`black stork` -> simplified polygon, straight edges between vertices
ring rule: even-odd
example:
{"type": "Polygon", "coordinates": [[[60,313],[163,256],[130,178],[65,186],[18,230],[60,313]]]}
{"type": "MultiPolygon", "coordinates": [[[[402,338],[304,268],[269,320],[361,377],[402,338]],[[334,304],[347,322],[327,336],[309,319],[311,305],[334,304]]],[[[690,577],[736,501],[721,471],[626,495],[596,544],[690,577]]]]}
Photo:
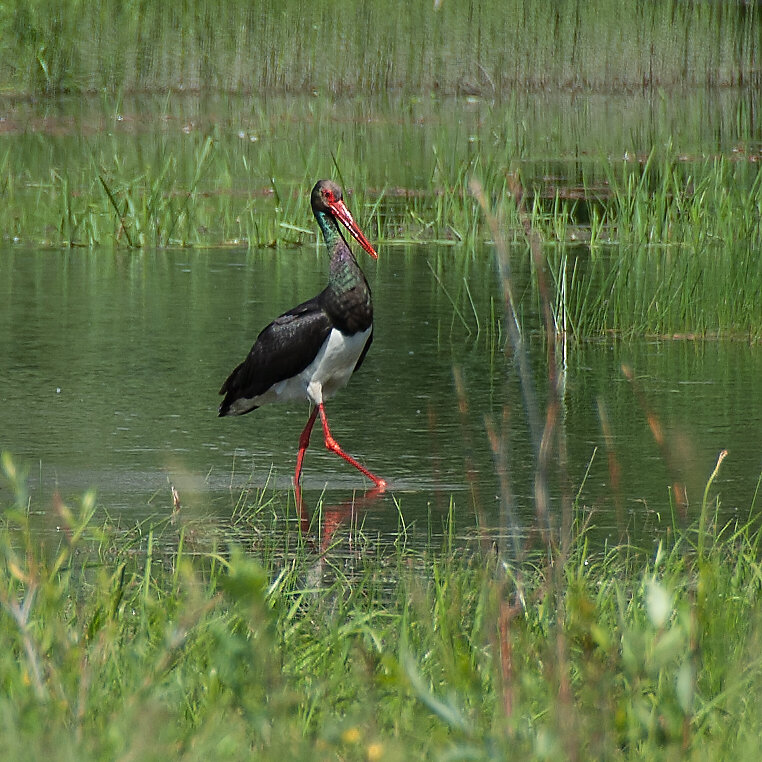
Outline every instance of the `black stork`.
{"type": "Polygon", "coordinates": [[[373,474],[343,450],[332,436],[325,413],[324,402],[347,384],[353,372],[360,367],[371,344],[373,335],[373,312],[370,287],[336,222],[341,222],[367,253],[376,260],[377,254],[354,220],[343,200],[341,188],[331,180],[320,180],[311,192],[311,206],[330,253],[330,273],[328,285],[321,293],[280,316],[262,330],[245,360],[233,370],[219,391],[224,397],[219,409],[219,416],[243,415],[265,404],[306,399],[315,406],[300,436],[294,481],[299,486],[303,459],[317,415],[321,418],[326,448],[335,453],[359,470],[382,491],[387,483],[373,474]]]}

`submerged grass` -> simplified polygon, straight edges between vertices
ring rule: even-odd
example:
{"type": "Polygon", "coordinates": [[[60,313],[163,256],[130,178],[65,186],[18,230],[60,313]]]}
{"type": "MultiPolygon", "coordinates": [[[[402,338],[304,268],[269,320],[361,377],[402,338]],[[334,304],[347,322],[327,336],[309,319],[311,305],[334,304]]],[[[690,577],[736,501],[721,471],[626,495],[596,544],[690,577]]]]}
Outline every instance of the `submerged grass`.
{"type": "MultiPolygon", "coordinates": [[[[514,134],[508,125],[528,119],[537,103],[481,105],[473,114],[461,101],[455,120],[446,116],[447,107],[404,100],[376,108],[350,101],[349,113],[328,99],[286,99],[270,111],[265,101],[214,103],[207,108],[204,100],[168,98],[159,106],[151,100],[145,125],[139,103],[123,114],[123,102],[106,99],[101,106],[58,103],[49,117],[23,111],[10,119],[8,148],[0,150],[0,233],[5,243],[49,247],[256,247],[313,244],[318,236],[306,195],[317,176],[334,175],[344,179],[352,209],[361,225],[379,245],[446,246],[458,260],[479,256],[493,241],[468,186],[471,178],[479,178],[488,199],[501,214],[517,272],[536,279],[536,270],[526,255],[524,227],[510,190],[510,177],[517,171],[526,193],[526,215],[542,240],[553,283],[555,326],[568,335],[583,339],[605,335],[732,336],[757,340],[762,332],[762,262],[756,253],[762,245],[760,157],[749,137],[753,127],[742,114],[745,99],[734,107],[748,141],[709,156],[681,153],[668,142],[644,154],[622,152],[624,136],[604,150],[599,133],[582,140],[583,117],[558,110],[568,136],[558,139],[560,157],[542,160],[542,139],[514,134]],[[390,156],[400,164],[389,170],[390,156]]],[[[495,321],[481,307],[474,287],[465,280],[458,294],[452,294],[454,321],[475,334],[495,321]]],[[[539,298],[536,287],[531,294],[535,313],[539,298]]]]}
{"type": "MultiPolygon", "coordinates": [[[[715,503],[705,497],[698,525],[670,528],[654,550],[628,546],[592,547],[582,526],[575,524],[568,552],[526,552],[521,558],[476,544],[467,553],[446,545],[413,552],[403,541],[382,551],[359,532],[351,566],[341,565],[340,541],[324,552],[315,551],[302,533],[283,541],[265,530],[246,554],[234,545],[192,553],[194,529],[182,520],[143,534],[141,543],[93,520],[94,498],[87,494],[75,510],[55,501],[60,531],[51,538],[31,532],[25,485],[9,455],[3,457],[4,476],[17,497],[5,510],[0,535],[0,726],[6,755],[14,759],[140,759],[326,759],[504,759],[519,753],[530,758],[746,758],[758,750],[761,693],[759,531],[747,524],[718,526],[715,503]]],[[[254,528],[263,518],[256,505],[237,514],[254,528]]]]}
{"type": "MultiPolygon", "coordinates": [[[[581,248],[563,238],[557,251],[549,250],[548,259],[556,286],[555,310],[558,323],[580,338],[611,332],[626,335],[680,335],[684,337],[730,335],[752,339],[760,337],[760,294],[762,290],[762,263],[756,253],[762,244],[762,229],[759,210],[762,206],[762,189],[758,167],[721,157],[702,162],[682,163],[671,152],[659,162],[653,153],[642,165],[628,162],[618,169],[608,164],[607,198],[589,198],[588,209],[592,218],[589,241],[581,248]]],[[[559,226],[557,212],[551,223],[556,230],[559,226]]],[[[564,210],[571,219],[575,211],[564,210]]],[[[542,220],[535,224],[543,230],[542,220]]]]}
{"type": "MultiPolygon", "coordinates": [[[[762,331],[759,295],[762,291],[762,262],[756,253],[762,245],[762,187],[756,167],[722,158],[696,163],[677,162],[672,155],[659,164],[650,159],[642,165],[604,163],[610,177],[604,197],[595,189],[585,193],[585,202],[546,201],[542,187],[536,184],[530,213],[532,226],[542,237],[555,289],[556,326],[581,339],[612,333],[623,335],[729,335],[757,339],[762,331]]],[[[231,172],[226,158],[214,160],[212,140],[199,141],[192,163],[181,168],[171,154],[139,171],[116,159],[110,168],[92,163],[77,176],[52,170],[48,182],[21,187],[18,178],[8,177],[4,187],[8,204],[0,207],[1,225],[15,240],[57,247],[271,246],[308,244],[315,240],[314,226],[303,189],[310,181],[293,184],[271,179],[264,195],[203,192],[200,187],[230,187],[231,172]]],[[[505,169],[475,161],[457,168],[451,177],[440,170],[425,193],[403,198],[357,191],[350,201],[357,217],[379,244],[454,245],[457,257],[479,250],[490,237],[467,186],[471,175],[485,176],[486,193],[502,207],[518,270],[528,267],[521,248],[522,228],[507,183],[505,169]]],[[[453,306],[461,322],[466,314],[486,324],[491,316],[478,314],[467,283],[453,306]]]]}

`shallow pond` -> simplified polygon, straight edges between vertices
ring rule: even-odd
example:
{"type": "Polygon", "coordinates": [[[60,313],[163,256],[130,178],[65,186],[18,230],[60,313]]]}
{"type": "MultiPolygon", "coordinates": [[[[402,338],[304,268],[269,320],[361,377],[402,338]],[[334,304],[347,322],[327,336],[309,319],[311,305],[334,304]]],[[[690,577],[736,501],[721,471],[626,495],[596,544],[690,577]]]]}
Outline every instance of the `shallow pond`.
{"type": "MultiPolygon", "coordinates": [[[[307,247],[253,252],[241,250],[113,252],[0,250],[0,447],[28,467],[33,508],[41,512],[40,525],[55,525],[49,509],[56,489],[70,502],[93,486],[100,506],[124,525],[172,513],[171,483],[178,489],[184,514],[224,525],[240,506],[241,496],[254,503],[260,490],[282,496],[267,511],[284,511],[295,460],[298,438],[308,414],[307,405],[265,407],[243,418],[217,418],[218,390],[228,371],[244,357],[259,330],[274,316],[322,288],[327,265],[325,250],[307,247]]],[[[514,363],[502,353],[497,282],[489,251],[466,257],[449,247],[382,248],[378,263],[363,262],[375,295],[375,342],[361,370],[327,408],[335,436],[345,449],[391,483],[387,494],[366,502],[357,515],[366,533],[393,536],[403,524],[423,538],[441,533],[451,510],[461,537],[478,526],[522,535],[536,524],[532,490],[534,465],[514,363]],[[505,434],[507,471],[516,504],[508,526],[486,428],[490,422],[505,434]],[[468,282],[474,310],[457,316],[452,304],[468,282]]],[[[762,347],[738,341],[609,341],[567,344],[561,417],[566,437],[572,490],[593,514],[597,537],[617,539],[625,532],[641,537],[670,524],[669,487],[677,478],[687,486],[690,516],[696,517],[705,483],[722,448],[730,450],[716,483],[725,516],[747,517],[760,471],[762,420],[762,347]],[[666,453],[656,445],[646,416],[657,416],[666,433],[666,453]],[[607,452],[613,451],[622,474],[619,490],[612,489],[607,452]],[[599,416],[604,408],[612,435],[607,448],[599,416]],[[620,371],[623,362],[634,368],[636,390],[620,371]]],[[[304,503],[348,519],[350,502],[370,487],[360,474],[323,449],[317,430],[304,464],[304,503]]],[[[545,351],[528,296],[521,305],[539,400],[546,386],[545,351]]],[[[3,485],[0,498],[6,506],[12,498],[3,485]]]]}
{"type": "MultiPolygon", "coordinates": [[[[33,506],[43,527],[57,524],[49,508],[56,489],[68,501],[93,486],[103,509],[126,525],[171,513],[174,484],[185,515],[225,525],[236,510],[275,497],[266,510],[294,514],[290,482],[307,406],[270,407],[241,418],[217,419],[218,388],[267,321],[323,288],[327,267],[325,251],[310,244],[298,247],[140,250],[36,248],[30,242],[85,241],[88,223],[95,238],[114,242],[115,218],[98,178],[102,175],[138,189],[152,177],[163,178],[156,195],[184,205],[196,189],[193,240],[230,243],[255,204],[276,231],[294,230],[294,239],[314,240],[289,224],[313,181],[341,169],[352,187],[367,189],[366,207],[349,205],[374,241],[372,216],[400,218],[400,231],[412,227],[401,201],[446,185],[463,171],[519,167],[530,185],[535,177],[552,195],[603,179],[605,161],[647,156],[652,148],[668,145],[685,162],[721,155],[739,157],[753,169],[760,152],[757,91],[725,90],[637,94],[518,94],[504,102],[481,99],[226,96],[65,99],[36,103],[0,100],[4,177],[0,235],[0,446],[28,468],[33,506]],[[212,139],[208,162],[199,169],[199,149],[212,139]]],[[[391,483],[386,495],[368,498],[357,516],[368,532],[394,536],[403,526],[438,535],[451,511],[460,537],[481,528],[521,535],[536,526],[533,492],[535,467],[514,360],[506,356],[500,293],[491,249],[459,245],[397,246],[381,242],[379,262],[362,261],[375,293],[375,340],[365,365],[327,410],[336,437],[345,449],[391,483]],[[487,430],[501,431],[505,454],[495,462],[487,430]],[[499,476],[506,477],[515,505],[508,513],[499,476]]],[[[742,341],[610,340],[566,345],[559,422],[565,434],[571,495],[592,512],[598,538],[652,537],[670,523],[670,487],[684,482],[693,518],[720,450],[730,450],[716,481],[724,516],[748,516],[762,465],[762,347],[742,341]],[[648,418],[664,427],[666,445],[656,445],[648,418]],[[622,363],[634,369],[635,387],[624,377],[622,363]],[[619,487],[612,482],[611,466],[619,468],[619,487]],[[610,424],[605,438],[601,410],[610,424]]],[[[323,450],[316,431],[303,474],[305,508],[347,519],[352,500],[369,486],[357,472],[323,450]]],[[[546,354],[523,240],[515,249],[516,293],[540,406],[547,386],[546,354]]],[[[558,482],[551,479],[553,511],[559,507],[558,482]]],[[[3,484],[0,502],[12,500],[3,484]]]]}

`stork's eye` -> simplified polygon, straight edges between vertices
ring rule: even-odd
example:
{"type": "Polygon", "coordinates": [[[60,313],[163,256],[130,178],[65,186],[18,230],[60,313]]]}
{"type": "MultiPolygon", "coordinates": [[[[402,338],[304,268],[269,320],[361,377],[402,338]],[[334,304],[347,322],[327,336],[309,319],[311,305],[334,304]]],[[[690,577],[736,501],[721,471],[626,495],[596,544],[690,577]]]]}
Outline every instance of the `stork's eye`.
{"type": "Polygon", "coordinates": [[[324,197],[327,202],[334,202],[335,200],[334,194],[332,190],[328,189],[327,188],[324,192],[324,197]]]}

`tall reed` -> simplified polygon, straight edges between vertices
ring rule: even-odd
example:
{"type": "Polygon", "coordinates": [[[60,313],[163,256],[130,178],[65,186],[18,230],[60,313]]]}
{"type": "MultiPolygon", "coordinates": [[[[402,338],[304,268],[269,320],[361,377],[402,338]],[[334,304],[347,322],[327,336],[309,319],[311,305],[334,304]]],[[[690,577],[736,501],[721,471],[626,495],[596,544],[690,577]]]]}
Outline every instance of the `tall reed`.
{"type": "Polygon", "coordinates": [[[107,1],[95,11],[70,0],[62,3],[16,1],[4,4],[0,21],[0,92],[30,94],[88,91],[184,90],[378,92],[394,88],[427,91],[498,94],[518,87],[620,89],[660,86],[757,84],[759,80],[760,18],[756,4],[743,2],[683,2],[667,0],[634,7],[628,0],[573,0],[542,5],[524,0],[479,0],[465,8],[458,3],[421,1],[414,4],[382,0],[345,2],[340,11],[324,0],[304,6],[293,4],[230,2],[221,5],[211,0],[194,0],[181,6],[107,1]]]}

